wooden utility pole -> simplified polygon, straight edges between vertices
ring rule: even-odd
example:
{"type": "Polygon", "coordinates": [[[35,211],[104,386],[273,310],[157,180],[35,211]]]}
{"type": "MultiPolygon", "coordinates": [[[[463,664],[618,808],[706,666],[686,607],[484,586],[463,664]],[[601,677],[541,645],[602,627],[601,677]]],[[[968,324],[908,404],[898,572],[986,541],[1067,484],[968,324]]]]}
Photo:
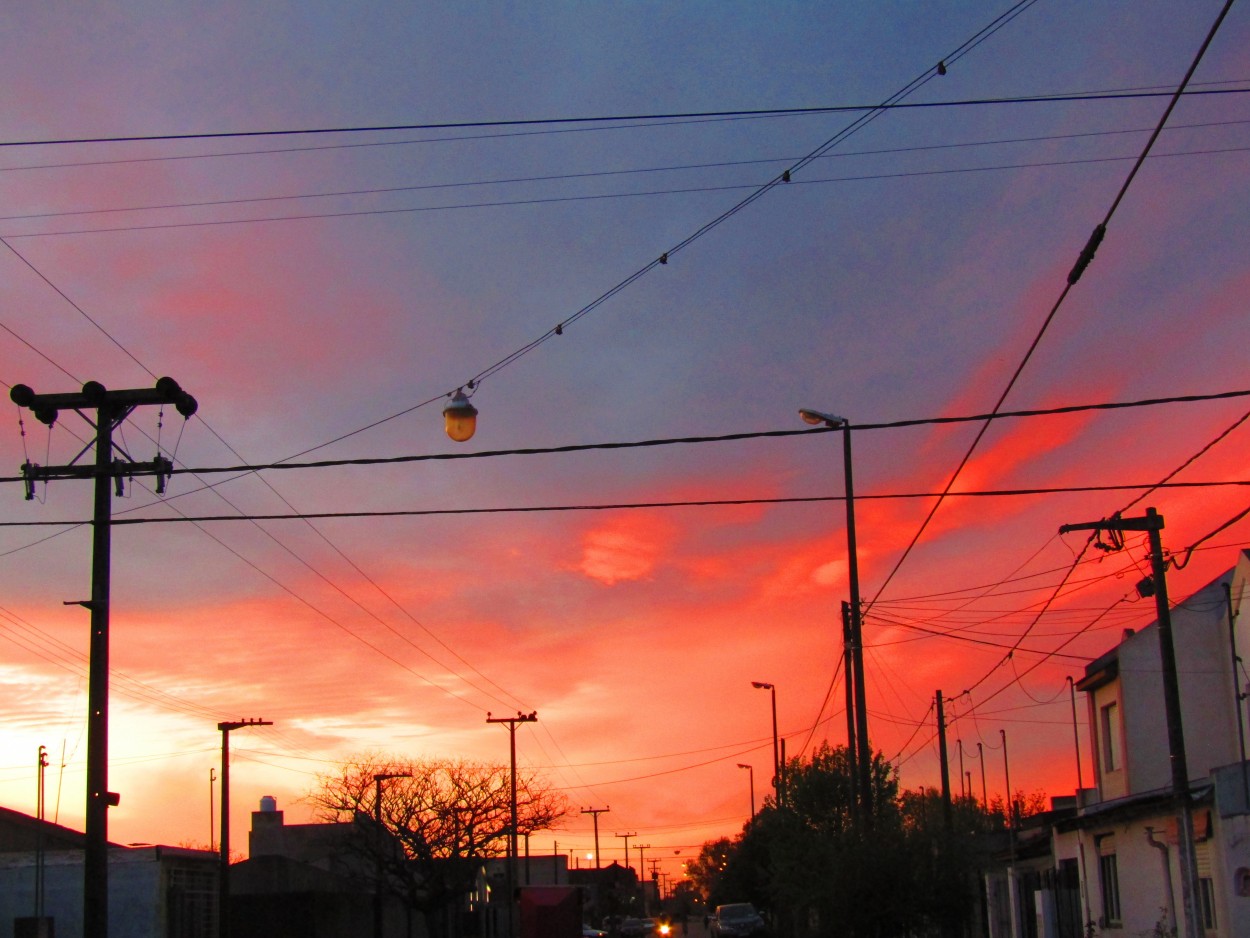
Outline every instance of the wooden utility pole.
{"type": "Polygon", "coordinates": [[[599,814],[609,812],[611,807],[605,807],[603,808],[585,808],[580,810],[580,814],[592,814],[594,823],[595,863],[596,870],[600,868],[599,832],[598,827],[598,818],[599,814]]]}
{"type": "Polygon", "coordinates": [[[1163,685],[1163,692],[1171,772],[1172,796],[1178,816],[1179,836],[1179,854],[1186,937],[1202,938],[1204,928],[1198,905],[1199,885],[1194,837],[1192,809],[1175,652],[1166,582],[1166,562],[1163,556],[1160,532],[1164,526],[1164,518],[1151,506],[1143,517],[1102,519],[1098,521],[1061,526],[1059,534],[1080,530],[1119,532],[1131,531],[1147,533],[1150,546],[1152,575],[1148,582],[1155,598],[1163,685]]]}
{"type": "Polygon", "coordinates": [[[515,717],[501,718],[493,718],[488,711],[487,723],[503,724],[508,727],[510,738],[510,822],[509,853],[507,867],[508,891],[508,930],[509,938],[514,938],[516,921],[514,910],[516,902],[516,873],[515,869],[518,852],[517,772],[516,771],[516,728],[519,723],[537,722],[536,710],[528,714],[517,713],[515,717]]]}
{"type": "Polygon", "coordinates": [[[939,745],[942,809],[945,829],[949,832],[952,827],[952,812],[948,753],[946,735],[946,727],[942,693],[940,689],[936,691],[936,709],[939,745]]]}
{"type": "Polygon", "coordinates": [[[221,779],[221,819],[218,894],[218,938],[229,938],[230,930],[229,912],[230,896],[229,882],[230,850],[230,812],[229,735],[230,731],[252,726],[265,726],[272,725],[272,721],[250,718],[244,720],[218,723],[218,729],[222,734],[221,779]]]}
{"type": "Polygon", "coordinates": [[[37,395],[28,385],[13,385],[9,398],[20,407],[29,408],[38,420],[51,428],[62,410],[74,410],[94,428],[94,466],[74,464],[91,446],[84,448],[70,465],[44,468],[28,461],[22,466],[27,500],[33,500],[35,482],[56,479],[93,479],[94,487],[92,584],[90,600],[67,603],[85,606],[90,614],[83,912],[83,938],[108,938],[108,808],[119,803],[119,795],[108,790],[108,707],[111,552],[111,502],[114,487],[121,488],[124,477],[156,475],[158,495],[164,493],[164,482],[172,470],[172,461],[158,455],[151,463],[134,462],[119,446],[119,459],[114,459],[113,433],[139,405],[173,405],[184,418],[190,418],[199,408],[194,398],[184,392],[172,378],[163,377],[150,389],[109,391],[97,381],[87,381],[79,392],[37,395]],[[83,412],[95,410],[94,420],[83,412]]]}

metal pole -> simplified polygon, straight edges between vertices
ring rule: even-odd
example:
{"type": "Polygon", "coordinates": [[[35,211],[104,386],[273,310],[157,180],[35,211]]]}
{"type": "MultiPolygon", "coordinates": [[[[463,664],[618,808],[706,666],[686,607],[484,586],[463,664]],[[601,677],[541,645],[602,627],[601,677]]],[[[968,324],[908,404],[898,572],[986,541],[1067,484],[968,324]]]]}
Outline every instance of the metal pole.
{"type": "Polygon", "coordinates": [[[753,820],[755,816],[755,794],[753,778],[753,766],[749,764],[740,764],[736,764],[739,769],[747,769],[749,773],[750,804],[751,810],[750,816],[753,820]]]}
{"type": "Polygon", "coordinates": [[[781,776],[781,761],[779,747],[779,741],[776,702],[776,692],[775,685],[769,684],[771,703],[773,737],[774,759],[774,775],[773,782],[776,800],[779,806],[784,803],[784,795],[781,776]]]}
{"type": "Polygon", "coordinates": [[[757,689],[766,689],[770,691],[772,720],[774,774],[772,783],[774,788],[776,805],[780,806],[782,802],[781,758],[779,748],[778,726],[777,722],[775,685],[769,682],[757,681],[752,681],[752,686],[757,689]]]}

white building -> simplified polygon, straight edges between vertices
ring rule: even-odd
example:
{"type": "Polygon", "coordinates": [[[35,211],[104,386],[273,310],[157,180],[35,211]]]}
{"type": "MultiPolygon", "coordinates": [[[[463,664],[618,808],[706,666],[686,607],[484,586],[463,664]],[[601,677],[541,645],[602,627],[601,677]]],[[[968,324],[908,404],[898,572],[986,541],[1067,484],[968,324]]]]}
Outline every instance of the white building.
{"type": "MultiPolygon", "coordinates": [[[[1096,788],[1080,792],[1077,816],[1053,824],[1049,864],[1055,884],[1079,880],[1079,908],[1088,934],[1129,936],[1186,935],[1177,818],[1171,791],[1171,764],[1164,699],[1158,622],[1135,633],[1127,631],[1119,645],[1089,665],[1077,688],[1086,695],[1096,788]]],[[[1250,623],[1237,614],[1250,590],[1250,552],[1242,552],[1235,567],[1170,610],[1193,820],[1198,881],[1193,895],[1207,938],[1250,937],[1250,769],[1243,760],[1242,693],[1250,678],[1236,651],[1250,652],[1250,623]]],[[[1011,930],[1015,938],[1079,938],[1069,911],[1078,897],[1043,887],[1016,906],[1033,910],[1033,919],[1020,915],[1011,930]]]]}

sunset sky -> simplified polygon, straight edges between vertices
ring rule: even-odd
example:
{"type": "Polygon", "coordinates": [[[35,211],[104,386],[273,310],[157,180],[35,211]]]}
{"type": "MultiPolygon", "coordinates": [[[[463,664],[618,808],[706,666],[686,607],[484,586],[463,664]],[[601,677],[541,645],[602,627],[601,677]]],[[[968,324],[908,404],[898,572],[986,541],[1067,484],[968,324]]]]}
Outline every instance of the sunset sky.
{"type": "Polygon", "coordinates": [[[140,478],[115,503],[112,538],[111,840],[207,844],[219,721],[261,717],[274,725],[231,734],[233,841],[240,848],[262,794],[302,823],[318,774],[363,753],[508,761],[508,733],[486,717],[538,712],[517,734],[518,758],[567,794],[574,814],[529,848],[590,854],[597,807],[602,860],[624,860],[624,833],[671,874],[708,839],[737,834],[749,813],[748,763],[762,802],[773,764],[769,681],[789,756],[845,740],[839,607],[848,596],[842,434],[804,430],[800,406],[851,420],[871,739],[912,788],[939,782],[932,700],[940,689],[979,796],[981,742],[989,797],[1004,791],[1003,730],[1013,788],[1070,795],[1077,783],[1068,677],[1155,615],[1133,588],[1149,569],[1142,537],[1106,553],[1058,527],[1155,506],[1165,517],[1164,546],[1190,561],[1168,576],[1177,603],[1227,569],[1250,540],[1250,520],[1209,535],[1247,506],[1246,490],[1229,485],[1142,490],[1184,466],[1171,482],[1230,483],[1250,480],[1248,397],[993,421],[929,523],[920,529],[984,424],[923,422],[995,410],[1015,411],[1247,391],[1250,338],[1250,10],[1232,8],[1139,171],[1134,166],[1221,11],[1215,0],[783,3],[186,4],[141,0],[124,4],[16,5],[0,37],[0,370],[8,413],[0,455],[0,806],[35,812],[37,747],[49,749],[48,803],[62,825],[83,825],[88,613],[70,602],[90,596],[92,485],[56,480],[25,501],[18,466],[74,461],[92,432],[78,413],[63,413],[52,432],[6,398],[19,382],[43,393],[147,387],[168,374],[199,400],[198,415],[139,408],[116,439],[136,461],[167,453],[181,469],[161,498],[140,478]],[[478,434],[458,445],[441,432],[445,396],[473,380],[478,434]],[[442,454],[467,458],[209,473],[216,468],[442,454]],[[1065,295],[1068,274],[1094,228],[1110,214],[1106,237],[1085,274],[1065,295]],[[740,435],[743,439],[537,453],[515,451],[740,435]]]}

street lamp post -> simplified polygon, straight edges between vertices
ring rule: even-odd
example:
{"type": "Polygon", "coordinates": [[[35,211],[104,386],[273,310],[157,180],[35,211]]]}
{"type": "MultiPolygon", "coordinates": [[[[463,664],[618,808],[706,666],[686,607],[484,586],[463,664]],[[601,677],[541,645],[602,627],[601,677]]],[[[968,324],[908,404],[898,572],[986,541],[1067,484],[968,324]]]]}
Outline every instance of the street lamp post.
{"type": "Polygon", "coordinates": [[[857,767],[859,774],[859,790],[863,818],[871,819],[873,794],[871,786],[871,753],[869,748],[863,655],[862,618],[854,508],[853,465],[851,439],[851,426],[846,418],[802,407],[798,413],[808,425],[842,429],[848,561],[848,575],[850,598],[850,625],[854,671],[853,678],[855,689],[857,767]]]}
{"type": "Polygon", "coordinates": [[[740,769],[746,769],[749,773],[749,784],[750,792],[751,818],[755,817],[755,793],[753,777],[753,766],[748,764],[740,764],[736,765],[740,769]]]}
{"type": "Polygon", "coordinates": [[[412,777],[411,773],[383,773],[374,775],[375,789],[374,816],[378,841],[373,915],[374,919],[374,938],[383,938],[383,909],[382,886],[384,872],[383,851],[387,848],[386,839],[382,834],[383,830],[382,807],[382,782],[386,780],[412,777]]]}
{"type": "Polygon", "coordinates": [[[753,681],[752,686],[757,689],[765,689],[770,690],[772,719],[774,769],[773,784],[777,803],[780,807],[784,800],[783,783],[781,775],[781,765],[779,751],[779,742],[776,703],[776,690],[774,684],[766,682],[753,681]]]}

